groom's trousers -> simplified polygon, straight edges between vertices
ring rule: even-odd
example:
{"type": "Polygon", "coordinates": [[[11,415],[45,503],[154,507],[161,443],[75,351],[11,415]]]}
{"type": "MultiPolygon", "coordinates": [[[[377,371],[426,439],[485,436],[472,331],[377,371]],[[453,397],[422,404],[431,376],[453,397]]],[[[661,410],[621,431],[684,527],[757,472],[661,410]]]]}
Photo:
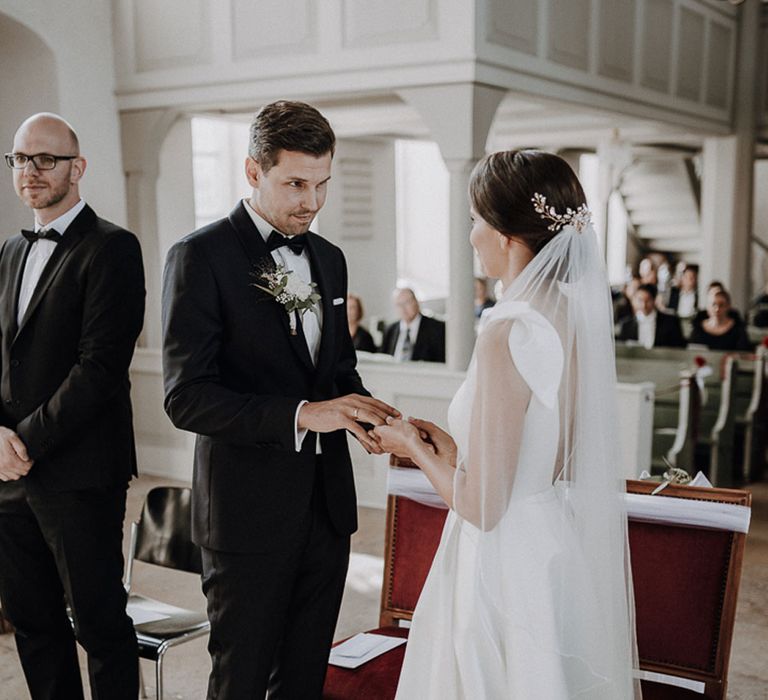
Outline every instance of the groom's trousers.
{"type": "Polygon", "coordinates": [[[279,551],[262,553],[229,553],[203,548],[203,589],[207,598],[211,632],[209,644],[212,665],[207,700],[251,700],[264,697],[268,690],[270,700],[317,700],[321,697],[329,654],[341,602],[349,559],[350,538],[335,531],[329,519],[322,482],[319,454],[315,483],[311,503],[292,546],[279,551]]]}

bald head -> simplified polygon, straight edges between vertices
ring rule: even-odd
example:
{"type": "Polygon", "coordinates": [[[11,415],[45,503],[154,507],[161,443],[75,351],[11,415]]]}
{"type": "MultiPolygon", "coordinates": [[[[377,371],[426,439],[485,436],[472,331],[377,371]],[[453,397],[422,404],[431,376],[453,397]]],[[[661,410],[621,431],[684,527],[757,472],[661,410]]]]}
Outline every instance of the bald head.
{"type": "Polygon", "coordinates": [[[29,207],[35,210],[36,218],[40,224],[46,224],[62,215],[79,201],[79,181],[85,172],[86,160],[80,156],[78,138],[72,126],[60,116],[52,113],[38,113],[26,119],[17,130],[13,142],[13,153],[30,157],[24,167],[13,171],[14,186],[18,196],[29,207]],[[55,156],[56,160],[52,168],[38,167],[39,162],[30,158],[39,155],[55,156]]]}
{"type": "Polygon", "coordinates": [[[393,294],[393,301],[396,308],[401,319],[409,324],[420,312],[420,306],[415,294],[411,288],[398,288],[393,294]]]}
{"type": "Polygon", "coordinates": [[[19,139],[29,135],[30,133],[34,136],[40,133],[46,134],[50,139],[55,139],[60,146],[66,149],[66,153],[62,152],[55,154],[79,155],[79,140],[73,128],[67,121],[57,114],[46,112],[42,112],[28,117],[19,127],[14,138],[14,151],[16,151],[16,144],[19,139]]]}

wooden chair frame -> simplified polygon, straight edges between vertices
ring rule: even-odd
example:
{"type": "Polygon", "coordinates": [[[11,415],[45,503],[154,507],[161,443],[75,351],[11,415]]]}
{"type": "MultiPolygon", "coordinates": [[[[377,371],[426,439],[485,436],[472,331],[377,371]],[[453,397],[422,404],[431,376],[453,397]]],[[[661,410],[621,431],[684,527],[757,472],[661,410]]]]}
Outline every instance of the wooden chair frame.
{"type": "MultiPolygon", "coordinates": [[[[731,532],[728,562],[724,575],[722,594],[718,613],[719,624],[716,642],[713,651],[713,663],[710,671],[640,657],[640,670],[667,675],[703,683],[705,688],[703,700],[721,700],[726,697],[729,662],[746,535],[738,532],[731,532]]],[[[387,502],[385,565],[380,608],[379,627],[394,627],[412,619],[413,610],[399,608],[392,604],[394,573],[394,553],[398,523],[398,497],[390,495],[387,502]]],[[[680,498],[747,506],[751,506],[751,494],[747,491],[716,488],[702,488],[674,485],[670,485],[654,498],[680,498]]],[[[629,480],[627,484],[627,493],[651,496],[651,492],[658,486],[657,482],[629,480]]]]}

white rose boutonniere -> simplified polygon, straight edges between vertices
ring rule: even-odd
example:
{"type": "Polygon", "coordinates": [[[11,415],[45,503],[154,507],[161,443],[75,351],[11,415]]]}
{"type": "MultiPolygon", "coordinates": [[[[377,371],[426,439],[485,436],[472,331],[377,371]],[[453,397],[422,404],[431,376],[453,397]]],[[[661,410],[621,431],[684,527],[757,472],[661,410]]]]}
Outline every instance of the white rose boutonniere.
{"type": "Polygon", "coordinates": [[[301,317],[309,310],[317,314],[316,305],[321,301],[321,296],[316,290],[318,286],[314,283],[308,283],[303,280],[292,270],[287,270],[284,266],[279,264],[273,269],[261,272],[258,277],[261,283],[252,283],[252,285],[268,294],[284,307],[288,315],[292,335],[296,335],[297,329],[297,315],[301,317]]]}

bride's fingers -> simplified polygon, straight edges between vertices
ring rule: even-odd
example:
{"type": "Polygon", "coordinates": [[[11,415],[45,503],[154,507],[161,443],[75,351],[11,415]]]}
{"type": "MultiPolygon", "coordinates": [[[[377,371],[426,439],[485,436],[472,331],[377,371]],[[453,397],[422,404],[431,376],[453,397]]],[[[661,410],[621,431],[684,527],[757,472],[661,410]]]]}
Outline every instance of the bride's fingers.
{"type": "Polygon", "coordinates": [[[353,421],[350,421],[346,429],[355,436],[366,449],[377,454],[381,454],[381,449],[380,445],[369,437],[365,429],[363,429],[360,425],[353,421]]]}

